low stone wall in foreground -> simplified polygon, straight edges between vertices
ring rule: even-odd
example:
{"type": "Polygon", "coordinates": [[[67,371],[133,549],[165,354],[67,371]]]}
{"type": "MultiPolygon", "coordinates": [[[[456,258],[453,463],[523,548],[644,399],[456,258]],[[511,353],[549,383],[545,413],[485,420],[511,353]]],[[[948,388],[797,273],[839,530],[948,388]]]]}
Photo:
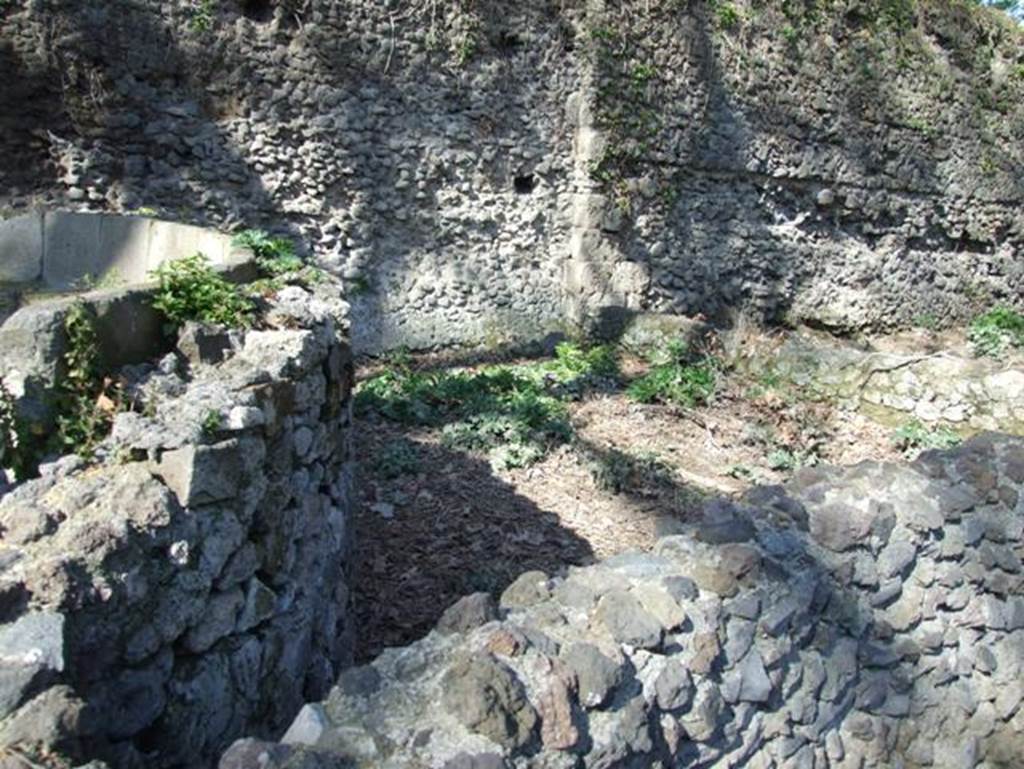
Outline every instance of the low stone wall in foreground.
{"type": "Polygon", "coordinates": [[[554,579],[539,573],[525,574],[505,591],[498,606],[485,594],[469,596],[451,608],[428,637],[405,648],[389,650],[368,666],[347,670],[325,700],[305,707],[279,744],[241,739],[221,758],[220,769],[319,768],[586,769],[669,767],[852,768],[871,767],[1014,767],[1024,753],[1024,594],[1022,590],[1024,439],[987,433],[950,452],[927,452],[910,467],[870,462],[843,469],[803,469],[787,487],[755,487],[741,503],[715,500],[688,533],[662,539],[654,552],[626,554],[554,579]]]}
{"type": "Polygon", "coordinates": [[[295,286],[282,289],[263,315],[259,330],[229,332],[189,325],[180,334],[176,351],[158,362],[125,370],[129,396],[144,408],[116,415],[112,436],[102,444],[93,465],[71,455],[43,468],[41,479],[20,484],[0,499],[0,743],[37,763],[57,752],[75,761],[102,759],[115,768],[207,766],[240,734],[279,735],[305,701],[324,696],[352,654],[349,602],[352,366],[334,302],[295,286]]]}

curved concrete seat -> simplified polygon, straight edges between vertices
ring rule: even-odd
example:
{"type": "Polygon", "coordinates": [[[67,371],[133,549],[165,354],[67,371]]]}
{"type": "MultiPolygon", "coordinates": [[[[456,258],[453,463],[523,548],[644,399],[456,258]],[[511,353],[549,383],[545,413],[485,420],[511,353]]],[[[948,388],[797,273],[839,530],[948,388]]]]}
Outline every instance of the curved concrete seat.
{"type": "Polygon", "coordinates": [[[128,285],[146,282],[151,271],[163,263],[199,252],[204,254],[214,266],[228,265],[245,259],[247,253],[234,247],[229,235],[196,226],[142,217],[99,213],[75,213],[59,211],[35,212],[0,222],[0,284],[30,284],[45,290],[61,291],[72,290],[94,282],[109,285],[128,285]]]}
{"type": "Polygon", "coordinates": [[[46,430],[53,416],[49,395],[60,380],[65,346],[64,319],[74,302],[83,301],[94,314],[102,364],[111,370],[126,364],[139,363],[166,350],[163,316],[151,306],[152,270],[166,262],[201,252],[216,270],[235,283],[257,277],[252,252],[234,246],[230,235],[199,227],[135,216],[57,212],[37,212],[0,222],[0,293],[7,293],[7,300],[0,303],[0,378],[13,393],[22,417],[37,430],[46,430]],[[35,295],[30,302],[23,301],[30,293],[35,295]]]}

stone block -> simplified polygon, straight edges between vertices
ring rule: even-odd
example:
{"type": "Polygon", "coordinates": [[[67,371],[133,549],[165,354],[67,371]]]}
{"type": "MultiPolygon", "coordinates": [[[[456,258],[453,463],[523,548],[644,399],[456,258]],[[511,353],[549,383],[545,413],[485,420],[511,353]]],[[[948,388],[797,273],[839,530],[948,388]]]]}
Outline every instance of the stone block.
{"type": "Polygon", "coordinates": [[[305,745],[314,746],[329,724],[323,705],[315,704],[306,704],[300,711],[285,734],[281,739],[281,743],[287,745],[305,745]]]}
{"type": "Polygon", "coordinates": [[[13,623],[0,627],[0,718],[7,716],[56,675],[64,669],[64,616],[54,612],[37,612],[24,615],[13,623]]]}
{"type": "Polygon", "coordinates": [[[32,213],[0,222],[0,283],[28,283],[36,280],[42,275],[43,245],[43,216],[41,212],[32,213]]]}
{"type": "Polygon", "coordinates": [[[708,326],[704,322],[680,315],[653,313],[641,313],[635,315],[628,321],[619,343],[632,352],[641,354],[664,347],[668,342],[675,341],[683,342],[692,349],[708,331],[708,326]]]}
{"type": "Polygon", "coordinates": [[[99,226],[97,249],[103,266],[101,273],[93,276],[109,284],[116,285],[139,283],[147,281],[150,268],[149,259],[149,243],[152,220],[141,217],[115,216],[98,216],[99,226]]]}
{"type": "Polygon", "coordinates": [[[83,278],[87,276],[102,276],[108,261],[100,249],[100,235],[102,216],[61,212],[48,212],[44,218],[44,244],[42,274],[44,283],[50,288],[64,290],[80,286],[83,278]]]}
{"type": "Polygon", "coordinates": [[[161,313],[152,307],[152,296],[148,290],[137,288],[127,288],[92,292],[83,296],[84,300],[95,311],[95,324],[101,357],[105,365],[113,369],[128,364],[140,363],[159,356],[166,351],[164,331],[164,319],[161,313]]]}
{"type": "Polygon", "coordinates": [[[198,623],[190,629],[185,638],[185,646],[189,651],[197,654],[205,651],[234,630],[240,610],[243,606],[245,599],[240,588],[236,587],[227,591],[215,594],[211,599],[198,623]]]}
{"type": "Polygon", "coordinates": [[[153,269],[165,262],[201,253],[213,264],[221,264],[232,251],[229,237],[203,228],[171,222],[152,221],[149,242],[149,269],[153,269]]]}
{"type": "Polygon", "coordinates": [[[156,465],[155,472],[177,496],[182,505],[191,506],[231,499],[238,494],[242,484],[243,464],[237,441],[227,441],[213,446],[188,446],[164,452],[156,465]]]}

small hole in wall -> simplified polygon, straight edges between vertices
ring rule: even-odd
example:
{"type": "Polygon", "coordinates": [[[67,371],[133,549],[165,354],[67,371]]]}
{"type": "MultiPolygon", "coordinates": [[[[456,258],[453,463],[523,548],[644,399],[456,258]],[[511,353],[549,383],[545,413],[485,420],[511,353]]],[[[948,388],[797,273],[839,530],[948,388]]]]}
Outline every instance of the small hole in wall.
{"type": "Polygon", "coordinates": [[[242,12],[245,17],[251,20],[262,23],[272,21],[273,17],[273,6],[271,0],[242,0],[242,12]]]}
{"type": "Polygon", "coordinates": [[[514,189],[517,194],[529,194],[533,192],[536,186],[536,180],[533,174],[529,174],[525,175],[517,175],[514,179],[514,189]]]}
{"type": "Polygon", "coordinates": [[[501,51],[505,53],[512,53],[521,47],[522,41],[518,34],[512,32],[504,31],[499,36],[496,42],[496,47],[501,51]]]}
{"type": "Polygon", "coordinates": [[[136,748],[143,753],[154,753],[161,748],[163,740],[161,740],[161,731],[153,725],[145,729],[133,738],[136,748]]]}

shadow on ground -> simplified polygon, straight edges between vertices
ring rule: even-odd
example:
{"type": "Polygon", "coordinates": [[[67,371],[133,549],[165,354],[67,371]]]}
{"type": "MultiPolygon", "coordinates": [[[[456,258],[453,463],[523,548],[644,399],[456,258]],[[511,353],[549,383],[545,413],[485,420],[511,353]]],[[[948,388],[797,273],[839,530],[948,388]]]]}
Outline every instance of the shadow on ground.
{"type": "Polygon", "coordinates": [[[495,475],[487,461],[416,438],[416,432],[371,416],[363,422],[356,537],[360,545],[355,597],[358,632],[357,662],[372,659],[385,647],[403,645],[428,633],[444,610],[464,594],[485,590],[497,595],[522,572],[537,569],[555,575],[571,565],[585,565],[595,560],[590,544],[562,525],[557,514],[541,509],[495,475]],[[388,450],[394,444],[408,449],[398,460],[388,450]]]}

